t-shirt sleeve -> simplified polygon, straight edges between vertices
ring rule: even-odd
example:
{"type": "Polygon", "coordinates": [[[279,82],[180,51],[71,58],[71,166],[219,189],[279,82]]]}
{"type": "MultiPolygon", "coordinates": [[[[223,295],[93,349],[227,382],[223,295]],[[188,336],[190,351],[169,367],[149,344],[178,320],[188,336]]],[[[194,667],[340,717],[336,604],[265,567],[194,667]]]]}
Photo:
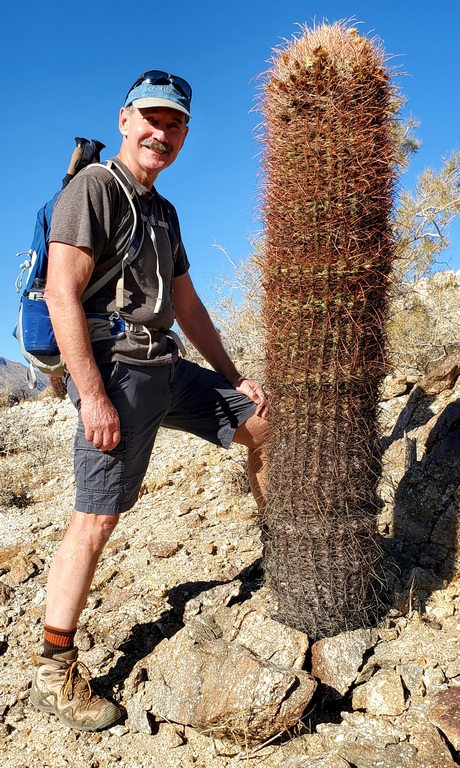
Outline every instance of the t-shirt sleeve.
{"type": "Polygon", "coordinates": [[[50,241],[61,242],[78,247],[89,248],[96,262],[108,244],[110,238],[111,226],[111,195],[112,189],[111,179],[105,179],[101,173],[90,173],[85,170],[79,173],[62,192],[56,203],[51,220],[50,241]]]}

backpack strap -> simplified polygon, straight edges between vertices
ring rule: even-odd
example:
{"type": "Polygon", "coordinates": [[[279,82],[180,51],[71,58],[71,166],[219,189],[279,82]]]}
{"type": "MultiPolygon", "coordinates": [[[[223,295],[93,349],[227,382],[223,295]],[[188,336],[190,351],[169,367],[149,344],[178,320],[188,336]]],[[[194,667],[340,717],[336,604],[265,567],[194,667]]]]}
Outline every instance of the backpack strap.
{"type": "Polygon", "coordinates": [[[179,245],[179,240],[173,220],[173,215],[167,202],[162,196],[158,194],[165,221],[161,221],[152,216],[147,217],[142,213],[136,192],[131,182],[121,167],[113,160],[109,160],[104,163],[95,163],[91,165],[98,165],[109,171],[115,179],[125,194],[133,214],[133,223],[128,248],[121,260],[95,282],[82,296],[82,304],[93,295],[121,270],[121,276],[117,283],[116,294],[116,308],[122,308],[124,304],[124,269],[131,264],[141,250],[146,230],[152,241],[157,256],[159,291],[155,308],[155,312],[159,311],[163,297],[163,281],[159,269],[160,262],[154,230],[154,226],[161,226],[168,230],[172,253],[174,257],[179,245]],[[141,235],[137,236],[139,220],[143,223],[139,230],[141,235]]]}
{"type": "Polygon", "coordinates": [[[109,160],[105,163],[97,163],[92,165],[98,165],[108,170],[117,181],[127,198],[133,214],[133,223],[128,248],[126,252],[118,264],[113,267],[96,281],[88,290],[84,292],[81,299],[83,303],[92,296],[114,276],[121,270],[122,275],[117,285],[117,291],[116,300],[117,306],[123,306],[124,269],[136,258],[142,246],[144,237],[144,226],[142,229],[140,238],[136,238],[137,231],[140,214],[137,209],[138,205],[137,194],[122,170],[114,161],[109,160]]]}

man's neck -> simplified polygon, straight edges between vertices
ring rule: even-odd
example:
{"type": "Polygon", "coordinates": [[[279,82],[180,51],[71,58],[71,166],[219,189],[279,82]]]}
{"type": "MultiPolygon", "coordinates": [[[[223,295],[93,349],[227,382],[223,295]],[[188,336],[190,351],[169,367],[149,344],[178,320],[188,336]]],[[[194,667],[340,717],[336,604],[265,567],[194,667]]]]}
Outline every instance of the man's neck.
{"type": "Polygon", "coordinates": [[[128,168],[136,180],[145,187],[150,190],[152,187],[159,173],[156,171],[149,172],[139,166],[130,160],[130,158],[122,146],[119,153],[116,157],[128,168]]]}

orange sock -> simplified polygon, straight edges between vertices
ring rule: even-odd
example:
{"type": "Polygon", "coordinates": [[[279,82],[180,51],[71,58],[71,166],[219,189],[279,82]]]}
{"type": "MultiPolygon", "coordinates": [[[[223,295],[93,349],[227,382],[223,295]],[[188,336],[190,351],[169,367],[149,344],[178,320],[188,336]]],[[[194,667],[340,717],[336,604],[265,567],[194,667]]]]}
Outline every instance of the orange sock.
{"type": "Polygon", "coordinates": [[[55,654],[64,652],[73,648],[74,646],[74,639],[76,632],[76,628],[69,630],[65,630],[45,625],[44,630],[44,645],[43,656],[47,658],[52,658],[55,654]]]}

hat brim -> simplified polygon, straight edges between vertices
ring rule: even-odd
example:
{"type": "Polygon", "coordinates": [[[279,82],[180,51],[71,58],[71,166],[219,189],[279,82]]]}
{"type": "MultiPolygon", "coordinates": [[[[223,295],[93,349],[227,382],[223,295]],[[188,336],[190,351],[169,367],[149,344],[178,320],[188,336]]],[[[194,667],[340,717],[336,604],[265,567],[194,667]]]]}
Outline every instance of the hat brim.
{"type": "Polygon", "coordinates": [[[186,109],[176,102],[165,98],[151,97],[142,97],[144,98],[135,99],[131,104],[137,108],[156,107],[165,107],[173,109],[177,111],[181,112],[191,119],[192,116],[186,109]]]}

